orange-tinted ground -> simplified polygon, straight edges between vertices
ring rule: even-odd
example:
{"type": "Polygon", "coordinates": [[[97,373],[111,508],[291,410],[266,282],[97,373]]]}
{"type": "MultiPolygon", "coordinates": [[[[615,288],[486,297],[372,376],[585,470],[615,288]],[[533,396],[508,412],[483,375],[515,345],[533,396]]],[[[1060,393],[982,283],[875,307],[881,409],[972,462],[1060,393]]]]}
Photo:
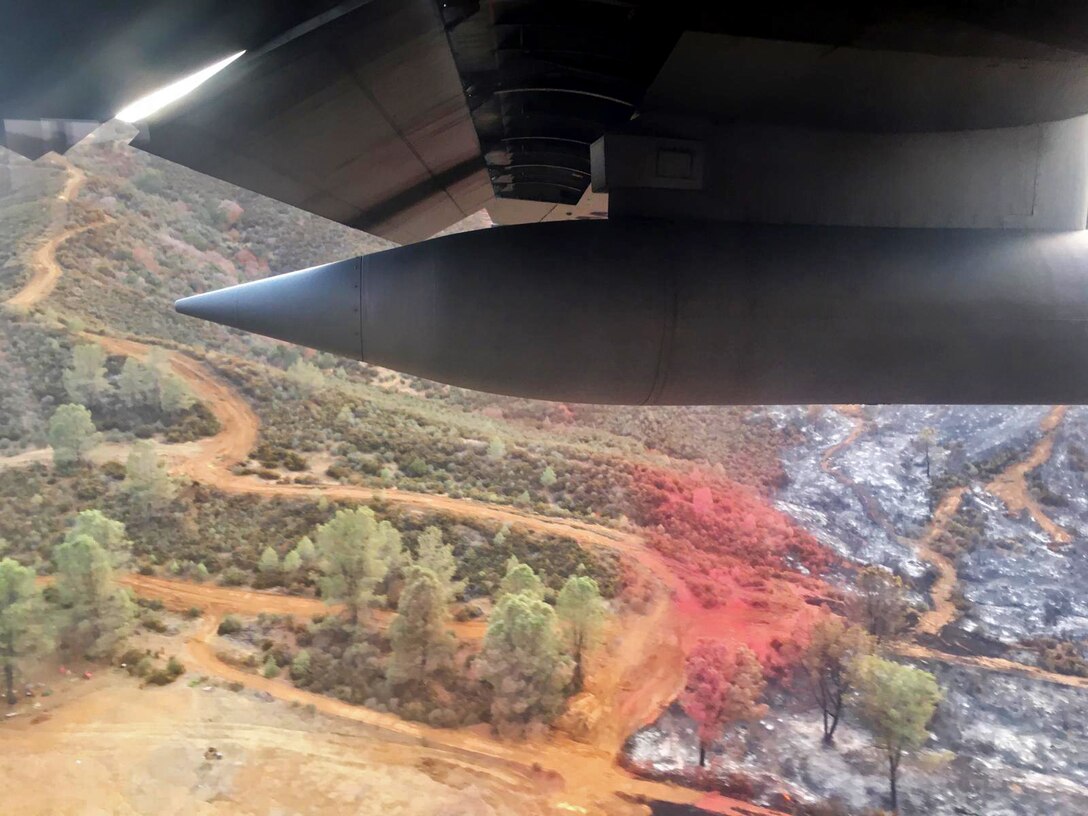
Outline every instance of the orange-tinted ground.
{"type": "MultiPolygon", "coordinates": [[[[705,796],[678,786],[635,779],[618,768],[613,761],[623,739],[637,727],[652,721],[677,693],[682,682],[683,646],[697,632],[717,630],[705,617],[694,630],[678,613],[687,605],[685,596],[672,603],[669,589],[684,587],[656,554],[642,547],[639,538],[600,525],[529,515],[510,508],[442,496],[378,490],[329,483],[316,486],[273,484],[231,474],[229,467],[247,458],[257,439],[258,419],[245,400],[198,360],[177,351],[169,355],[171,367],[215,413],[222,429],[214,437],[184,446],[159,445],[174,473],[228,492],[259,494],[268,497],[313,497],[316,491],[329,497],[364,502],[379,498],[412,508],[521,526],[535,531],[571,537],[586,546],[605,546],[630,555],[642,566],[649,597],[645,614],[630,612],[613,621],[605,649],[608,660],[592,665],[586,684],[600,712],[585,744],[559,736],[529,744],[501,742],[481,730],[439,730],[402,721],[398,718],[297,689],[284,681],[270,680],[242,671],[219,660],[211,643],[220,616],[229,610],[244,613],[279,610],[293,614],[313,613],[313,600],[264,597],[256,593],[196,585],[184,586],[131,575],[124,580],[138,592],[160,597],[178,606],[203,605],[208,613],[187,641],[185,658],[190,667],[225,680],[237,680],[287,702],[311,704],[319,711],[379,729],[383,735],[406,737],[461,752],[486,772],[498,763],[545,774],[550,787],[562,787],[562,795],[549,794],[555,805],[571,812],[613,812],[621,805],[615,794],[688,803],[705,796]]],[[[28,285],[5,304],[31,310],[47,297],[62,272],[56,258],[56,248],[75,232],[61,228],[43,247],[28,285]]],[[[133,340],[85,333],[83,339],[99,343],[111,353],[143,357],[150,346],[133,340]]],[[[757,815],[771,812],[722,797],[716,799],[720,812],[757,815]]],[[[0,464],[17,465],[45,459],[41,451],[10,458],[0,464]]],[[[67,191],[73,195],[82,179],[71,167],[67,191]]],[[[720,609],[713,620],[726,619],[720,609]]]]}
{"type": "Polygon", "coordinates": [[[1054,406],[1041,423],[1043,435],[1027,458],[1009,467],[986,486],[986,490],[1002,500],[1012,516],[1027,511],[1030,516],[1051,538],[1054,546],[1068,544],[1072,538],[1069,532],[1050,519],[1028,488],[1025,479],[1026,474],[1049,460],[1052,454],[1054,435],[1064,418],[1067,410],[1067,406],[1054,406]]]}
{"type": "Polygon", "coordinates": [[[922,615],[915,630],[920,634],[936,635],[955,618],[957,611],[952,598],[958,579],[953,561],[935,549],[933,543],[958,511],[965,488],[959,487],[949,491],[940,501],[934,511],[932,520],[922,535],[913,543],[920,558],[932,564],[938,574],[930,590],[933,608],[922,615]]]}
{"type": "MultiPolygon", "coordinates": [[[[937,636],[956,617],[957,611],[952,596],[958,581],[954,562],[933,548],[933,543],[955,516],[967,488],[957,487],[947,492],[938,503],[926,528],[918,538],[911,541],[920,558],[934,566],[937,576],[931,588],[932,608],[922,614],[913,634],[937,636]]],[[[1010,513],[1028,512],[1042,529],[1069,534],[1050,520],[1029,492],[1024,477],[1030,471],[1050,459],[1054,434],[1065,415],[1066,406],[1055,406],[1044,418],[1041,424],[1042,436],[1024,459],[1011,465],[985,487],[1003,499],[1010,513]],[[1001,492],[993,491],[996,484],[1001,492]]],[[[930,660],[996,672],[1027,676],[1047,682],[1073,687],[1088,688],[1088,679],[1053,672],[1001,658],[946,653],[911,642],[902,641],[894,645],[893,650],[899,655],[913,659],[930,660]]],[[[848,477],[833,468],[832,459],[842,450],[855,442],[865,432],[864,419],[855,406],[838,406],[840,412],[852,419],[854,424],[847,438],[824,452],[822,466],[847,487],[855,487],[848,477]]],[[[1055,536],[1054,541],[1059,543],[1069,539],[1055,536]]],[[[882,518],[878,515],[874,518],[880,523],[882,518]]]]}
{"type": "MultiPolygon", "coordinates": [[[[647,596],[642,611],[627,610],[612,623],[607,641],[590,667],[587,684],[597,716],[584,744],[560,736],[530,743],[499,742],[480,729],[446,730],[432,729],[295,688],[285,681],[265,679],[222,662],[216,655],[214,630],[222,613],[280,612],[310,615],[320,606],[312,600],[133,576],[124,579],[137,593],[161,598],[174,608],[203,607],[207,614],[187,638],[185,658],[191,669],[226,680],[237,680],[288,702],[312,705],[317,711],[369,727],[417,761],[433,749],[455,752],[462,767],[492,778],[501,769],[515,769],[510,795],[528,778],[530,787],[558,808],[574,812],[613,812],[620,806],[615,793],[681,802],[703,801],[725,814],[765,814],[771,812],[717,796],[709,803],[702,794],[678,786],[636,780],[616,767],[614,759],[625,737],[640,726],[652,722],[681,689],[684,651],[702,637],[744,641],[766,658],[818,614],[811,604],[823,592],[818,581],[803,580],[777,566],[785,554],[817,557],[810,538],[751,495],[719,480],[705,487],[695,477],[658,485],[659,474],[648,474],[646,499],[659,526],[674,538],[654,539],[652,548],[642,536],[586,522],[536,516],[504,506],[442,496],[324,483],[317,485],[275,484],[231,473],[231,466],[247,459],[257,439],[259,419],[242,397],[200,360],[176,350],[169,355],[172,368],[214,412],[222,428],[215,437],[182,446],[160,445],[173,473],[227,492],[308,499],[316,494],[363,503],[378,498],[413,509],[520,526],[537,532],[568,536],[584,546],[612,548],[638,567],[647,596]],[[739,554],[748,543],[773,543],[760,551],[758,569],[740,569],[739,554]],[[719,533],[731,540],[716,543],[719,533]]],[[[7,304],[31,310],[47,296],[60,273],[55,248],[75,232],[62,229],[35,255],[35,275],[7,304]]],[[[1003,661],[952,656],[906,643],[899,650],[908,656],[969,664],[990,670],[1026,673],[1080,686],[1082,682],[1003,661]]],[[[953,565],[933,560],[939,571],[933,616],[922,620],[927,629],[942,627],[955,581],[953,565]]],[[[150,346],[134,340],[84,334],[114,354],[144,356],[150,346]]],[[[946,497],[918,546],[924,558],[937,527],[953,514],[956,497],[946,497]]],[[[112,715],[88,701],[89,709],[70,712],[72,729],[112,715]]],[[[864,431],[859,411],[842,408],[859,423],[849,437],[825,453],[825,465],[864,431]]],[[[0,462],[10,466],[45,459],[46,452],[30,452],[0,462]]],[[[53,733],[67,722],[60,715],[40,732],[47,743],[53,733]]],[[[1031,457],[1048,458],[1051,428],[1031,457]]],[[[65,191],[74,196],[82,179],[73,169],[65,191]]],[[[469,624],[459,632],[464,638],[480,637],[480,624],[469,624]]],[[[1022,484],[1026,466],[1008,482],[1022,484]]],[[[32,747],[37,730],[24,735],[32,747]]]]}

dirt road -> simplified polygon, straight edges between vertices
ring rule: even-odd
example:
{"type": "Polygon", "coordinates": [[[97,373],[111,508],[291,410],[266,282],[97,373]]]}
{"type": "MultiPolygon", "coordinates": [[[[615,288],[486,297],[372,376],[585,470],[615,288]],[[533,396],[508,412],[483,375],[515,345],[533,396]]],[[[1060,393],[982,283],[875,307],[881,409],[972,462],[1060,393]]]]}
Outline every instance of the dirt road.
{"type": "MultiPolygon", "coordinates": [[[[931,589],[933,608],[922,616],[916,629],[917,634],[936,635],[955,618],[957,611],[952,601],[952,595],[958,581],[955,562],[933,548],[933,543],[956,515],[966,488],[957,486],[943,496],[923,534],[912,542],[919,557],[933,565],[938,576],[931,589]]],[[[1054,434],[1066,412],[1066,406],[1054,406],[1040,424],[1043,434],[1026,458],[1010,465],[984,488],[1001,499],[1012,515],[1027,510],[1033,519],[1048,532],[1055,543],[1067,543],[1072,537],[1047,517],[1027,488],[1025,474],[1049,460],[1052,453],[1054,434]]],[[[998,671],[1000,666],[1015,665],[1006,660],[989,664],[998,671]]]]}
{"type": "MultiPolygon", "coordinates": [[[[576,812],[601,812],[607,798],[614,796],[635,797],[681,804],[692,804],[705,798],[702,792],[675,785],[644,780],[627,774],[615,764],[613,753],[600,747],[574,742],[558,734],[528,743],[494,740],[485,729],[437,729],[300,689],[285,680],[264,678],[220,661],[212,644],[219,617],[211,614],[187,641],[183,659],[189,669],[262,691],[282,701],[312,707],[322,713],[363,724],[400,737],[410,738],[425,746],[442,746],[488,769],[497,762],[520,769],[523,773],[544,773],[562,780],[562,800],[576,812]]],[[[777,812],[725,797],[716,797],[717,812],[729,816],[782,816],[777,812]]]]}
{"type": "MultiPolygon", "coordinates": [[[[598,811],[602,795],[610,799],[615,792],[690,804],[704,795],[685,788],[635,779],[614,766],[615,753],[632,727],[651,722],[675,696],[682,682],[682,628],[668,592],[688,590],[675,574],[635,536],[583,522],[534,516],[507,507],[441,496],[327,483],[316,485],[272,484],[230,473],[230,467],[247,459],[256,442],[260,421],[245,400],[201,362],[185,354],[173,351],[168,358],[173,372],[182,377],[219,420],[221,432],[186,448],[186,456],[170,456],[169,446],[161,446],[173,473],[226,491],[274,497],[312,498],[316,489],[327,497],[362,502],[378,499],[419,510],[439,512],[472,520],[505,523],[537,532],[570,537],[585,546],[604,546],[632,556],[655,583],[650,615],[627,614],[615,625],[624,646],[611,658],[607,672],[591,673],[586,683],[597,693],[604,711],[593,746],[560,739],[528,745],[506,743],[462,731],[432,729],[295,688],[288,683],[248,674],[219,660],[210,644],[222,614],[232,611],[245,614],[275,611],[306,616],[326,609],[317,601],[202,585],[185,585],[144,576],[129,575],[123,580],[138,593],[161,598],[175,608],[199,606],[208,611],[197,634],[189,639],[187,660],[209,674],[264,690],[281,700],[310,704],[323,712],[425,741],[474,753],[485,764],[498,760],[548,768],[563,780],[567,800],[574,794],[584,803],[575,807],[580,812],[598,811]]],[[[55,250],[64,240],[89,226],[60,230],[35,252],[37,274],[8,304],[30,309],[48,296],[61,273],[55,250]]],[[[83,333],[82,339],[99,343],[110,353],[144,358],[151,347],[133,340],[83,333]]],[[[720,813],[759,816],[773,813],[742,802],[723,799],[716,803],[720,813]]],[[[64,194],[70,200],[83,182],[83,174],[71,166],[64,194]]],[[[23,464],[45,458],[40,451],[9,458],[8,464],[23,464]]]]}
{"type": "MultiPolygon", "coordinates": [[[[22,289],[6,301],[5,305],[12,308],[30,310],[51,293],[62,272],[56,258],[56,252],[60,245],[75,235],[98,225],[96,222],[62,228],[35,250],[31,257],[31,276],[22,289]]],[[[70,202],[75,198],[86,179],[82,171],[66,163],[68,177],[62,191],[58,197],[61,202],[70,202]]]]}
{"type": "MultiPolygon", "coordinates": [[[[603,800],[617,793],[690,804],[704,795],[685,788],[635,779],[617,768],[613,759],[624,738],[636,727],[652,721],[675,696],[682,683],[684,647],[699,630],[699,621],[682,618],[679,609],[700,617],[689,590],[669,564],[634,535],[588,522],[536,516],[505,506],[435,495],[376,489],[326,482],[316,485],[276,484],[233,474],[229,468],[247,459],[257,440],[259,420],[246,401],[204,363],[182,352],[169,354],[170,366],[214,412],[222,427],[218,435],[188,446],[182,456],[166,455],[173,473],[227,492],[276,497],[312,498],[316,490],[329,498],[366,502],[378,499],[416,510],[442,513],[471,520],[510,524],[532,531],[569,537],[588,547],[605,547],[619,552],[641,568],[653,588],[645,614],[627,614],[615,624],[607,660],[592,668],[587,684],[605,710],[590,746],[559,738],[527,745],[498,741],[474,731],[433,729],[301,690],[283,680],[265,679],[222,662],[213,646],[218,620],[226,613],[254,614],[273,612],[306,616],[327,610],[319,601],[129,575],[124,581],[140,594],[161,598],[174,608],[202,607],[206,613],[199,628],[187,641],[186,660],[194,669],[264,691],[279,699],[313,706],[317,710],[404,737],[462,752],[486,771],[500,764],[542,768],[563,780],[565,801],[578,811],[600,811],[603,800]]],[[[87,225],[53,235],[35,254],[35,276],[8,304],[29,308],[45,299],[61,273],[54,254],[62,242],[87,225]]],[[[1027,672],[1027,667],[946,655],[906,644],[912,656],[975,665],[998,671],[1027,672]]],[[[143,357],[150,346],[133,340],[84,334],[82,338],[101,344],[109,353],[143,357]]],[[[714,804],[719,813],[758,816],[773,813],[746,803],[720,799],[714,804]]],[[[849,436],[825,455],[825,463],[864,431],[860,413],[855,412],[858,423],[849,436]]],[[[70,199],[82,183],[82,174],[73,168],[65,191],[70,199]]],[[[41,460],[41,451],[8,458],[7,464],[41,460]]],[[[949,564],[938,596],[955,585],[954,571],[949,564]]],[[[474,624],[468,638],[481,634],[479,624],[474,624]]]]}
{"type": "MultiPolygon", "coordinates": [[[[952,596],[958,581],[955,563],[932,546],[956,514],[967,488],[961,486],[948,491],[942,498],[924,532],[916,539],[899,539],[914,547],[920,558],[935,567],[937,577],[930,590],[932,607],[921,616],[914,631],[915,635],[937,636],[955,617],[957,612],[952,596]]],[[[987,490],[999,496],[1013,513],[1026,509],[1041,527],[1048,530],[1056,542],[1069,541],[1069,534],[1049,520],[1027,490],[1025,474],[1049,459],[1052,453],[1054,433],[1067,412],[1065,406],[1057,406],[1051,409],[1041,423],[1043,434],[1026,458],[1011,465],[986,486],[987,490]]],[[[929,660],[1001,673],[1015,674],[1070,687],[1088,688],[1088,679],[1052,672],[1006,659],[946,653],[915,643],[901,642],[892,647],[897,654],[913,659],[929,660]]],[[[846,475],[832,468],[832,461],[835,455],[857,439],[862,434],[863,424],[856,411],[844,411],[856,424],[845,439],[825,451],[820,465],[844,484],[853,484],[846,475]]],[[[875,521],[882,522],[882,514],[875,521]]]]}
{"type": "MultiPolygon", "coordinates": [[[[304,620],[320,615],[337,614],[343,609],[341,605],[329,605],[319,599],[288,595],[273,592],[221,586],[209,583],[200,583],[128,573],[119,577],[119,582],[133,590],[139,597],[161,601],[168,610],[181,613],[196,607],[206,614],[221,615],[233,613],[244,616],[257,616],[262,614],[287,615],[304,620]]],[[[481,620],[465,621],[448,621],[448,627],[458,638],[468,641],[480,641],[486,632],[486,622],[481,620]]],[[[393,618],[393,613],[385,610],[370,610],[370,619],[378,626],[386,628],[393,618]]]]}
{"type": "Polygon", "coordinates": [[[915,643],[900,642],[893,645],[892,651],[901,656],[913,659],[955,665],[1003,674],[1017,675],[1053,684],[1084,689],[1088,689],[1088,678],[1069,675],[1054,672],[1002,658],[973,655],[962,655],[936,651],[915,643]]]}
{"type": "Polygon", "coordinates": [[[285,706],[270,705],[249,694],[235,694],[221,687],[208,692],[180,683],[138,691],[134,682],[115,673],[100,673],[91,682],[76,681],[58,688],[38,715],[3,721],[0,742],[0,777],[5,781],[3,812],[31,816],[85,816],[89,813],[191,814],[195,816],[284,813],[333,816],[351,812],[427,815],[496,813],[505,816],[551,816],[566,804],[547,775],[530,767],[475,757],[449,748],[285,706]],[[210,763],[202,758],[208,745],[216,746],[225,758],[210,763]]]}
{"type": "MultiPolygon", "coordinates": [[[[365,503],[378,499],[420,511],[440,513],[469,520],[517,526],[538,533],[569,537],[586,547],[604,547],[622,552],[667,583],[656,588],[649,616],[624,615],[618,645],[627,662],[611,661],[609,667],[588,681],[607,710],[601,720],[602,740],[617,748],[629,732],[628,725],[650,723],[675,696],[682,683],[682,660],[663,661],[664,654],[675,654],[682,629],[668,598],[668,592],[687,592],[686,586],[657,555],[643,547],[637,536],[578,521],[536,516],[508,507],[436,495],[377,489],[326,482],[316,485],[271,484],[255,477],[236,476],[229,468],[248,458],[257,441],[260,422],[248,403],[205,364],[181,352],[168,353],[170,367],[215,414],[221,429],[214,437],[181,445],[157,445],[172,473],[232,493],[271,497],[311,499],[316,491],[330,498],[365,503]],[[609,701],[616,700],[615,721],[609,701]]],[[[144,359],[151,349],[146,343],[84,332],[80,336],[83,340],[100,344],[108,353],[144,359]]],[[[242,594],[216,600],[208,596],[208,587],[188,588],[185,608],[219,603],[224,610],[247,610],[242,594]]],[[[54,253],[68,231],[64,230],[40,247],[38,267],[54,282],[61,272],[54,253]]],[[[27,307],[40,303],[51,289],[33,280],[12,299],[27,307]]],[[[50,454],[47,448],[0,460],[0,467],[48,461],[50,454]]],[[[125,451],[103,446],[91,454],[92,460],[122,459],[125,451]]],[[[84,182],[83,174],[73,167],[64,194],[70,199],[84,182]]],[[[314,606],[294,606],[285,598],[276,608],[286,613],[307,615],[315,612],[314,606]]],[[[472,622],[454,627],[460,636],[479,637],[482,624],[472,622]]],[[[132,575],[130,583],[143,578],[132,575]]]]}
{"type": "Polygon", "coordinates": [[[938,576],[929,590],[933,607],[922,615],[916,627],[916,634],[936,635],[955,618],[957,610],[952,600],[952,596],[958,582],[958,578],[954,562],[933,547],[935,541],[958,511],[965,488],[957,487],[945,494],[935,509],[931,521],[922,535],[913,542],[918,556],[934,566],[938,576]]]}
{"type": "Polygon", "coordinates": [[[1026,510],[1030,516],[1050,537],[1054,545],[1066,545],[1073,539],[1070,533],[1050,519],[1028,488],[1026,481],[1026,474],[1048,461],[1052,455],[1055,432],[1063,420],[1067,411],[1067,406],[1055,406],[1048,413],[1040,425],[1043,435],[1027,458],[1007,468],[986,486],[986,490],[1002,500],[1011,515],[1017,515],[1026,510]]]}

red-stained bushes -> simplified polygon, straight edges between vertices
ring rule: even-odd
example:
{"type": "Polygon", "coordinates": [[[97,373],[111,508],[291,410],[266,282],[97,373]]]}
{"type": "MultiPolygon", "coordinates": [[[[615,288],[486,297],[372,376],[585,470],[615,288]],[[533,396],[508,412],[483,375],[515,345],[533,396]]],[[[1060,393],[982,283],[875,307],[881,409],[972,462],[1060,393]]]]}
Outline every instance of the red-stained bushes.
{"type": "Polygon", "coordinates": [[[802,529],[753,490],[715,475],[693,475],[633,466],[631,489],[636,522],[645,528],[648,543],[673,562],[695,596],[705,607],[726,603],[732,594],[741,589],[759,592],[769,579],[785,579],[804,583],[805,574],[819,575],[832,564],[832,555],[812,535],[802,529]]]}

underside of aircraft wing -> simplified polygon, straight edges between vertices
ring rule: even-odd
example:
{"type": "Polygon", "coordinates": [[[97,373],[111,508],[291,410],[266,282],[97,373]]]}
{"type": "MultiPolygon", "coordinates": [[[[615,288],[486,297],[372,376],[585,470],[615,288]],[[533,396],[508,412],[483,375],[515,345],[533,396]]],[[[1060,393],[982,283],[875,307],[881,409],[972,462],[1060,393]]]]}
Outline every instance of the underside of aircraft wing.
{"type": "Polygon", "coordinates": [[[516,395],[576,401],[642,403],[812,402],[1088,402],[1088,8],[1066,1],[726,4],[676,0],[349,0],[339,3],[198,3],[100,4],[82,31],[71,3],[48,3],[27,17],[24,40],[0,43],[0,106],[4,143],[30,156],[67,147],[93,122],[114,116],[140,124],[140,149],[405,246],[178,302],[184,313],[450,383],[516,395]],[[483,208],[503,228],[425,240],[483,208]],[[142,105],[156,82],[179,76],[185,95],[163,105],[142,105]]]}

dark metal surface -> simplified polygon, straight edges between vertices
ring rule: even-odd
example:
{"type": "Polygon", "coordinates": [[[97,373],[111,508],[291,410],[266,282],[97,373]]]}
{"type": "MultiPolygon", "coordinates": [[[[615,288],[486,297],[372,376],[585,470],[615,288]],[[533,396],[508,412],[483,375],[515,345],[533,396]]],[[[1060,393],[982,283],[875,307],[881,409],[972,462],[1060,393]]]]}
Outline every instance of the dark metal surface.
{"type": "MultiPolygon", "coordinates": [[[[126,1],[9,0],[0,7],[0,120],[105,119],[141,95],[242,48],[250,53],[181,106],[153,123],[150,151],[333,219],[401,241],[421,239],[477,209],[493,194],[571,206],[586,187],[566,170],[585,171],[589,144],[608,130],[635,128],[648,87],[649,109],[721,120],[900,130],[1045,121],[1088,111],[1088,5],[1070,0],[934,0],[930,2],[725,4],[690,0],[251,0],[126,1]],[[691,31],[747,38],[754,46],[723,51],[720,42],[693,46],[691,31]],[[668,59],[684,31],[687,45],[668,59]]],[[[39,138],[24,149],[33,154],[57,142],[39,138]]]]}
{"type": "Polygon", "coordinates": [[[450,43],[497,196],[572,205],[579,201],[589,182],[579,174],[588,170],[589,144],[608,130],[628,122],[645,89],[680,33],[676,24],[663,21],[660,4],[640,2],[493,0],[486,2],[440,2],[448,26],[450,43]]]}
{"type": "Polygon", "coordinates": [[[661,112],[722,122],[786,123],[798,126],[910,131],[967,127],[992,127],[1060,119],[1088,112],[1088,7],[1074,2],[936,2],[728,4],[678,0],[489,0],[443,0],[442,6],[454,55],[497,196],[571,205],[586,187],[562,177],[563,170],[588,160],[588,143],[608,132],[640,127],[632,111],[661,112]],[[508,169],[542,164],[556,165],[551,176],[508,169]],[[554,158],[555,139],[569,140],[564,161],[554,158]]]}
{"type": "Polygon", "coordinates": [[[420,240],[480,209],[492,195],[479,153],[479,148],[439,17],[431,0],[374,0],[326,25],[309,31],[267,53],[243,58],[228,76],[218,76],[150,125],[150,141],[141,147],[153,153],[356,228],[399,242],[420,240]]]}
{"type": "Polygon", "coordinates": [[[353,359],[362,359],[361,328],[361,257],[276,276],[270,280],[250,282],[214,292],[182,299],[175,304],[178,312],[324,351],[353,359]]]}
{"type": "Polygon", "coordinates": [[[6,0],[0,4],[0,118],[108,120],[126,104],[170,82],[243,49],[259,49],[292,29],[337,7],[343,0],[238,0],[226,3],[221,0],[96,0],[92,3],[75,0],[6,0]]]}
{"type": "Polygon", "coordinates": [[[178,304],[185,313],[346,355],[427,378],[486,391],[563,401],[636,404],[901,403],[1088,403],[1088,232],[845,228],[654,222],[562,222],[465,233],[365,256],[361,270],[362,352],[358,353],[359,316],[348,308],[359,296],[351,267],[339,264],[186,299],[178,304]],[[578,247],[578,262],[571,262],[569,247],[578,247]],[[315,294],[300,295],[304,279],[315,294]]]}
{"type": "Polygon", "coordinates": [[[942,53],[869,46],[864,38],[856,45],[831,48],[820,42],[802,43],[690,32],[684,34],[645,95],[642,111],[702,117],[717,122],[738,121],[799,127],[896,133],[999,128],[1068,119],[1088,112],[1088,54],[1037,46],[1035,55],[1009,47],[1008,39],[995,37],[988,47],[942,53]]]}

